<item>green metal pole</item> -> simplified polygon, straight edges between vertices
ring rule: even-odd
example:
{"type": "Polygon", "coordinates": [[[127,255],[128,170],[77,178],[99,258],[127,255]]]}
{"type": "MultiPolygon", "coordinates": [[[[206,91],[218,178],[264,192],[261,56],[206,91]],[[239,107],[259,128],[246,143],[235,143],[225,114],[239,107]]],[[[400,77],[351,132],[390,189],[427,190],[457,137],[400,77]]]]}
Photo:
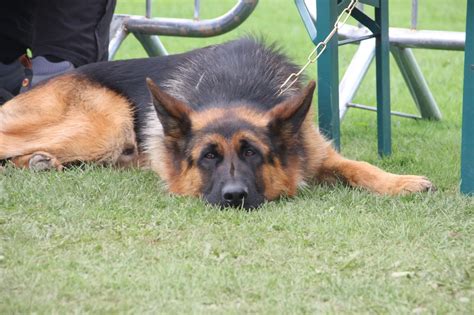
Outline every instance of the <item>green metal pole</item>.
{"type": "Polygon", "coordinates": [[[464,79],[463,113],[462,122],[461,170],[461,192],[467,194],[474,194],[474,110],[474,0],[467,0],[467,6],[466,29],[465,60],[464,79]]]}
{"type": "MultiPolygon", "coordinates": [[[[339,99],[338,88],[339,84],[338,71],[338,45],[337,36],[334,36],[332,40],[329,42],[325,51],[318,59],[318,105],[319,127],[323,135],[332,140],[337,150],[340,150],[340,135],[339,112],[339,99]]],[[[337,1],[317,0],[317,33],[316,42],[323,41],[332,30],[338,14],[337,1]]]]}
{"type": "Polygon", "coordinates": [[[157,35],[148,35],[136,33],[132,33],[140,42],[149,56],[151,57],[156,56],[164,56],[168,55],[166,49],[157,35]]]}
{"type": "Polygon", "coordinates": [[[423,119],[441,120],[442,115],[433,96],[429,87],[417,62],[413,52],[410,48],[404,48],[393,45],[391,48],[391,53],[395,60],[416,105],[423,119]]]}
{"type": "Polygon", "coordinates": [[[380,34],[376,38],[376,66],[377,112],[378,147],[378,152],[380,156],[386,156],[391,154],[391,127],[390,104],[390,62],[389,57],[390,47],[388,31],[389,24],[388,5],[388,0],[379,0],[379,7],[375,7],[375,21],[380,27],[380,34]]]}

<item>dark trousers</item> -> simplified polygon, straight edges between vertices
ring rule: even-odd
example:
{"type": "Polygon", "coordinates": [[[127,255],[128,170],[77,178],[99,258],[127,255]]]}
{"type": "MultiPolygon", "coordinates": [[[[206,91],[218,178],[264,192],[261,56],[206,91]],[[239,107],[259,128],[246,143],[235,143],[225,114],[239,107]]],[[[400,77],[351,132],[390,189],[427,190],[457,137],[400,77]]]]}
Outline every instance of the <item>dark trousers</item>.
{"type": "Polygon", "coordinates": [[[53,59],[70,61],[77,67],[88,63],[107,60],[108,56],[109,28],[117,0],[0,0],[0,63],[10,63],[25,53],[28,48],[32,50],[33,56],[48,56],[53,59]]]}

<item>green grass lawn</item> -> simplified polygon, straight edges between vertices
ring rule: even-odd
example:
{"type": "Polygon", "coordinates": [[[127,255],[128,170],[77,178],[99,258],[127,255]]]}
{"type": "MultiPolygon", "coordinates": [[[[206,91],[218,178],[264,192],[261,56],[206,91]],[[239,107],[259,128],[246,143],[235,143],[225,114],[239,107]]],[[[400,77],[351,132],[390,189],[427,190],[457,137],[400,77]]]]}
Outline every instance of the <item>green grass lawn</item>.
{"type": "MultiPolygon", "coordinates": [[[[379,160],[376,151],[376,121],[373,113],[351,109],[342,124],[342,153],[350,158],[363,159],[393,172],[425,174],[438,186],[438,192],[391,199],[344,187],[314,187],[302,190],[296,198],[269,203],[256,211],[220,210],[195,199],[168,195],[158,177],[149,172],[136,170],[117,170],[87,166],[62,172],[36,173],[8,168],[0,176],[0,314],[25,313],[172,313],[261,313],[268,314],[291,313],[441,313],[473,314],[474,306],[474,199],[459,194],[459,171],[463,54],[459,52],[431,51],[418,50],[416,56],[443,114],[442,122],[417,121],[393,117],[393,156],[379,160]]],[[[302,64],[312,47],[292,1],[261,1],[253,15],[241,27],[226,35],[208,39],[162,38],[170,54],[250,34],[257,34],[277,43],[297,62],[302,64]]],[[[420,28],[462,31],[465,23],[465,1],[420,1],[420,28]]],[[[394,62],[391,63],[391,95],[394,110],[416,113],[416,108],[394,62]]],[[[192,17],[192,1],[162,0],[154,2],[160,16],[192,17]]],[[[391,26],[408,27],[410,22],[410,0],[391,1],[391,26]]],[[[226,11],[235,1],[202,0],[203,17],[213,17],[226,11]]],[[[373,68],[357,95],[356,101],[365,104],[375,104],[373,68]]],[[[146,56],[134,38],[128,38],[118,53],[118,59],[146,56]]],[[[144,14],[144,0],[119,1],[117,13],[144,14]]],[[[348,64],[355,47],[343,46],[341,50],[341,69],[348,64]]]]}

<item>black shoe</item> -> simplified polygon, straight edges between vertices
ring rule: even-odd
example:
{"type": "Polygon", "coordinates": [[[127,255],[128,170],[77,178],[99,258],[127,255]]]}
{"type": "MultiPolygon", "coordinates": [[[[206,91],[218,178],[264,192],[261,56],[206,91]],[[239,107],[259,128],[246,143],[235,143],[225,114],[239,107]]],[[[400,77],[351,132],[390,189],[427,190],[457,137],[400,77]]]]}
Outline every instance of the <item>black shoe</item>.
{"type": "Polygon", "coordinates": [[[70,61],[51,62],[46,58],[42,56],[37,56],[32,59],[32,78],[28,78],[28,73],[27,78],[21,89],[22,93],[27,91],[41,82],[49,79],[72,70],[74,69],[74,65],[70,61]]]}

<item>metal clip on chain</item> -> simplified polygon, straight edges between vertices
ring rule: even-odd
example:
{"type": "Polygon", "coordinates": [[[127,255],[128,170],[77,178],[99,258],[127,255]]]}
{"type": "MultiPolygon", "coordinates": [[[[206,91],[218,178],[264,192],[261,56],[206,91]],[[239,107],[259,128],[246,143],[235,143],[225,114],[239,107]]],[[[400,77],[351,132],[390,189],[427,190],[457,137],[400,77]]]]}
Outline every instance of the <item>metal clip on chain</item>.
{"type": "Polygon", "coordinates": [[[344,9],[338,17],[331,32],[327,36],[323,41],[319,42],[316,46],[311,52],[307,58],[307,62],[303,66],[298,72],[290,74],[290,75],[284,82],[280,87],[278,97],[292,87],[299,77],[305,70],[309,65],[315,63],[321,55],[325,50],[329,42],[334,36],[337,32],[339,28],[345,25],[353,10],[357,4],[359,0],[351,0],[347,8],[344,9]]]}

